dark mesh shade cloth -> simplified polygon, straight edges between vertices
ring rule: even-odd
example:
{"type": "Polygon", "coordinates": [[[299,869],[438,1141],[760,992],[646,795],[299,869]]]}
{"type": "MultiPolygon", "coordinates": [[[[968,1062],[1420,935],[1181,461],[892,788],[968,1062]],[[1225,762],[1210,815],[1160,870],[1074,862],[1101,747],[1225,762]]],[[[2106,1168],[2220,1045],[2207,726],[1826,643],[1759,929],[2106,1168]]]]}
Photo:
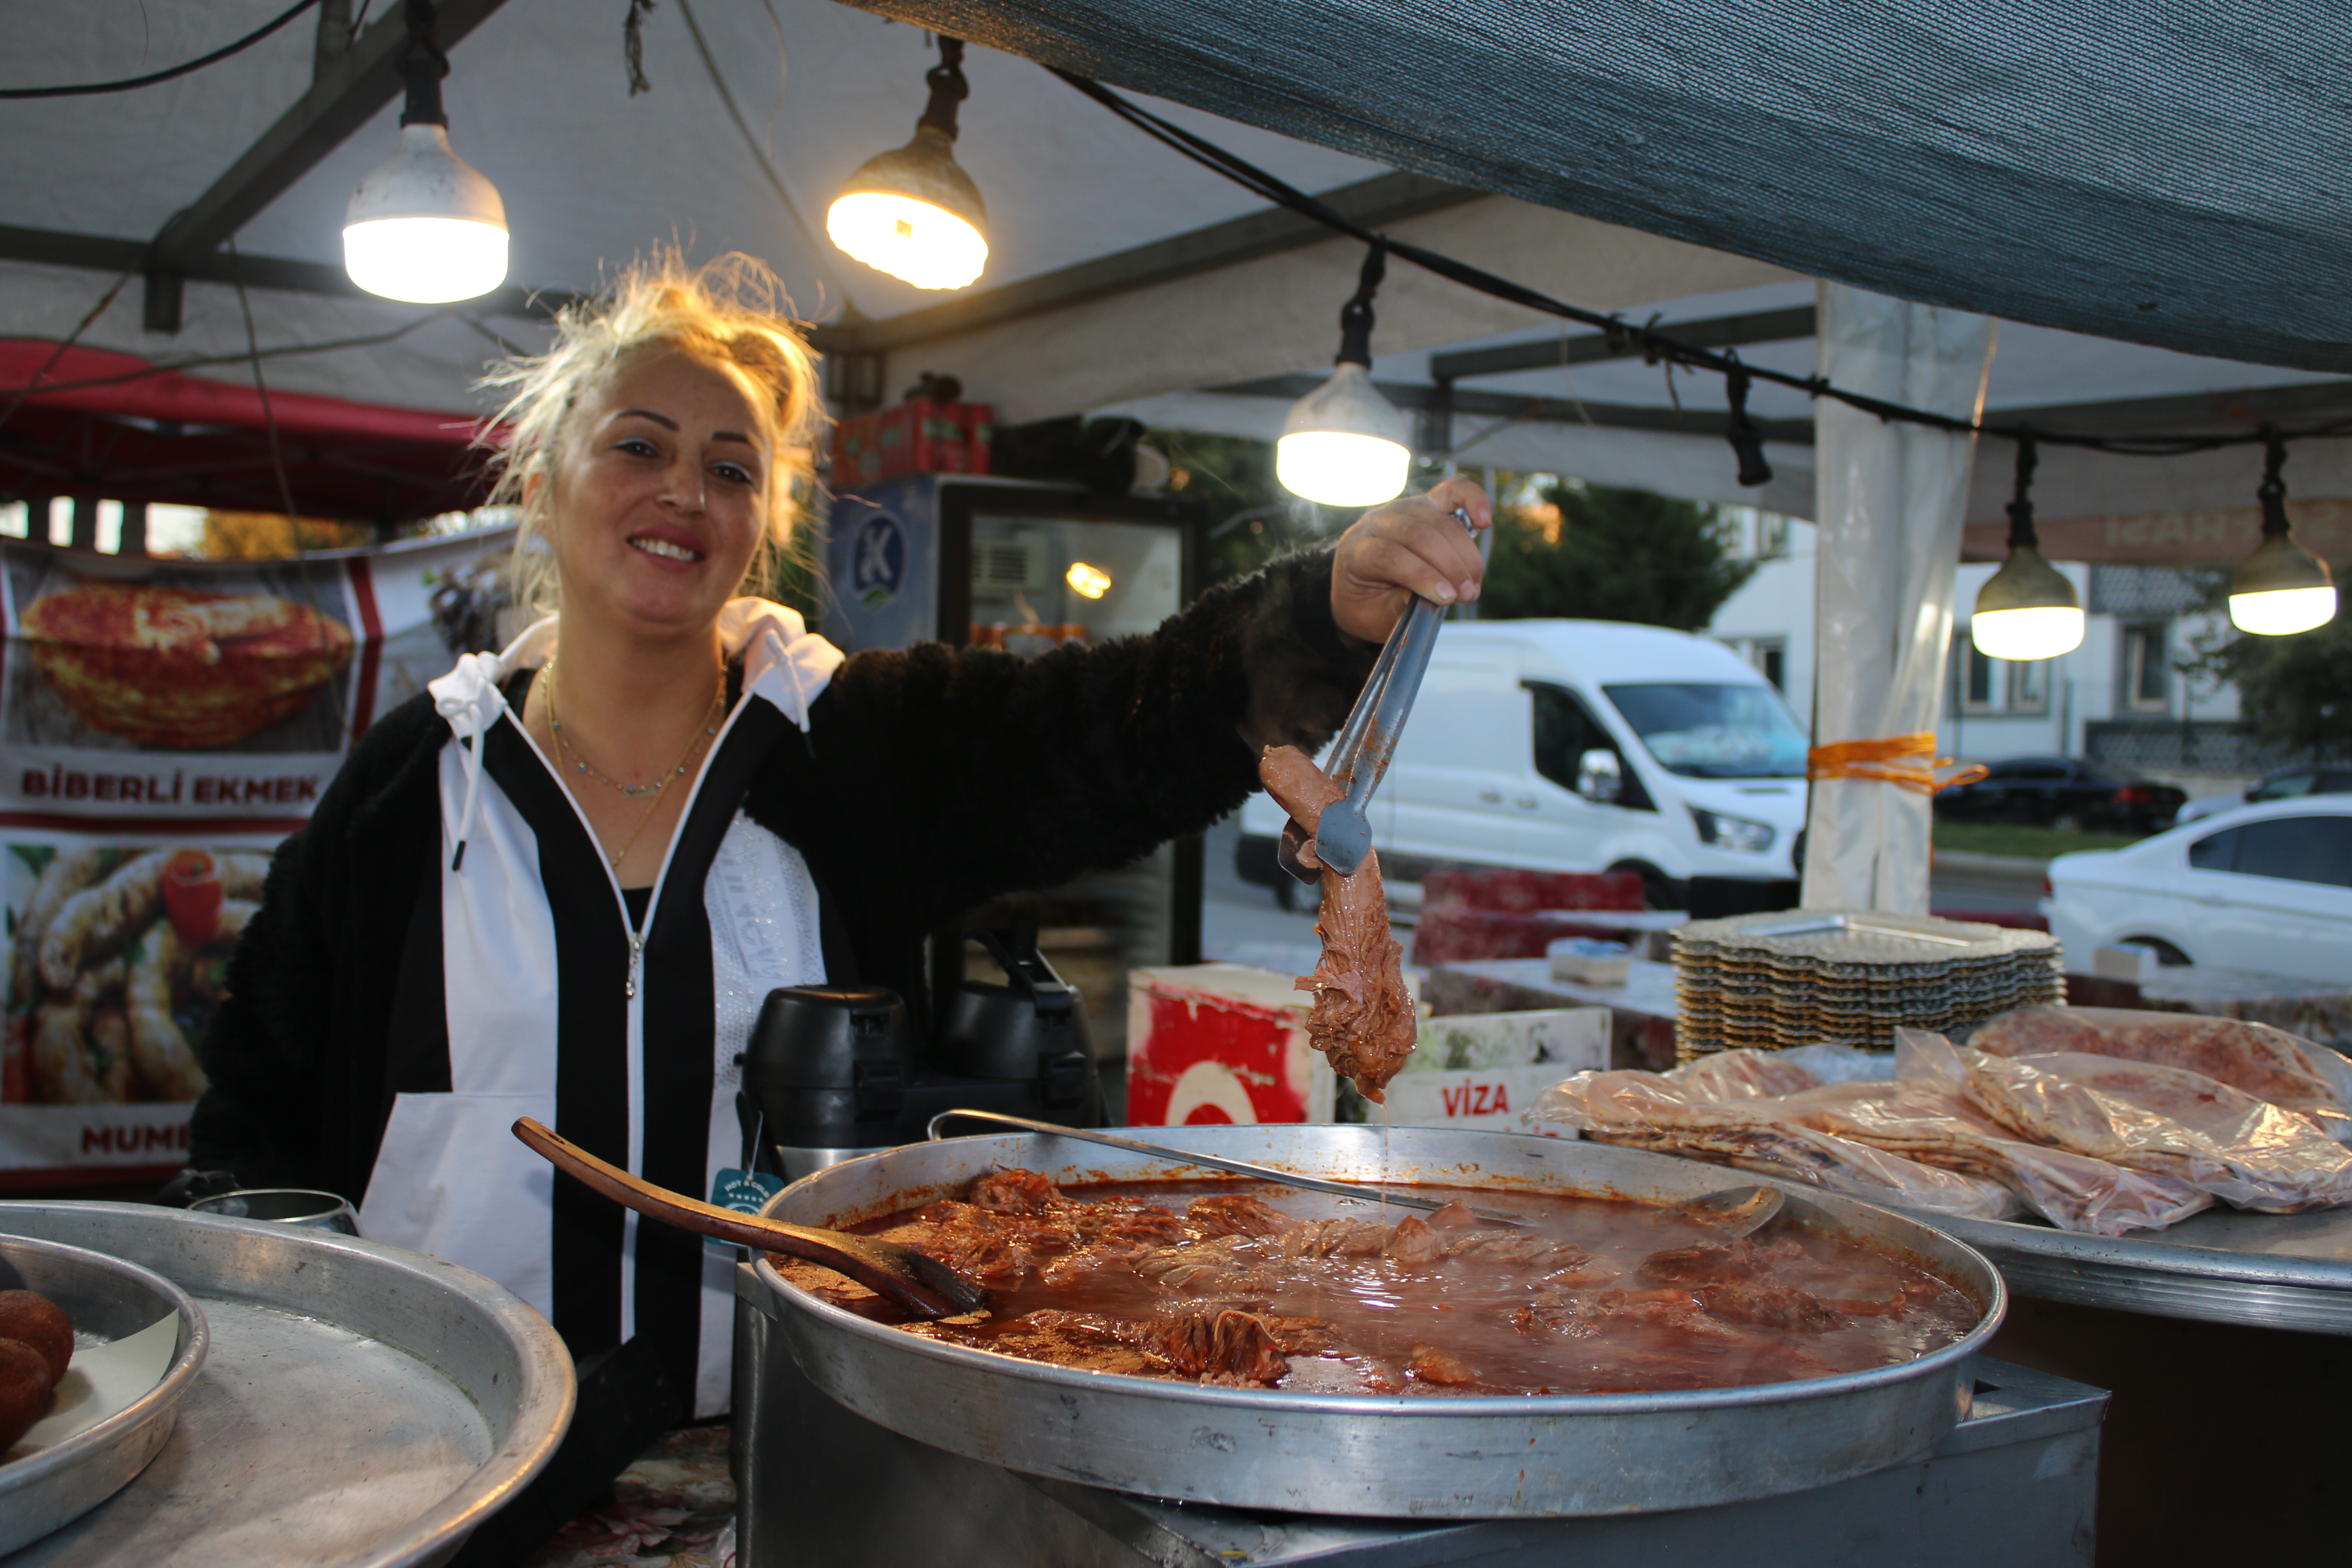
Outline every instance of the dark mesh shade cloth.
{"type": "MultiPolygon", "coordinates": [[[[2227,358],[2352,373],[2352,5],[2341,0],[2123,4],[2109,0],[857,0],[864,7],[1124,87],[1406,169],[1931,304],[2227,358]]],[[[966,136],[985,135],[985,101],[965,106],[966,136]]],[[[1138,163],[1175,156],[1137,136],[1138,163]]]]}

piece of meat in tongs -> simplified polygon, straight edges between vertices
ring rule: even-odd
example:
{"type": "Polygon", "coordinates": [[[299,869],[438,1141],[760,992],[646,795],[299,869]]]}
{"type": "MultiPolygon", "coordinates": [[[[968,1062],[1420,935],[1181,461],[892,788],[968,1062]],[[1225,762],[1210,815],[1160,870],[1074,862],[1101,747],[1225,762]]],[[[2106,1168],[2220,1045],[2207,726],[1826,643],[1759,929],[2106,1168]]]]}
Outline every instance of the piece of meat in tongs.
{"type": "MultiPolygon", "coordinates": [[[[1415,1041],[1415,1013],[1402,975],[1402,949],[1392,937],[1365,808],[1394,750],[1433,646],[1444,607],[1418,597],[1393,630],[1361,694],[1330,749],[1328,772],[1294,747],[1268,747],[1260,761],[1260,782],[1290,816],[1277,857],[1285,870],[1305,881],[1319,881],[1323,894],[1318,930],[1324,950],[1315,973],[1298,983],[1316,995],[1308,1019],[1309,1041],[1369,1099],[1381,1103],[1386,1083],[1401,1069],[1415,1041]]],[[[1465,510],[1456,510],[1465,529],[1472,527],[1465,510]]]]}

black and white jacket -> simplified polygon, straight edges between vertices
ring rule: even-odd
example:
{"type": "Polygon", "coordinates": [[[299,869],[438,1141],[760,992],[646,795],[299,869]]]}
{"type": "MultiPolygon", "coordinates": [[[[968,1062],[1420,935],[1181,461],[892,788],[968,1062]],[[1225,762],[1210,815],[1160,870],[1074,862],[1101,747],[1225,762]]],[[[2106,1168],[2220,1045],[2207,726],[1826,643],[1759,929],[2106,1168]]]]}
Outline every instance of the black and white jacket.
{"type": "Polygon", "coordinates": [[[475,655],[363,736],[310,823],[280,848],[202,1054],[212,1083],[193,1121],[193,1163],[234,1171],[246,1184],[324,1187],[358,1201],[368,1237],[434,1253],[500,1279],[550,1317],[577,1357],[647,1334],[705,1414],[726,1406],[730,1280],[698,1238],[649,1224],[552,1174],[508,1131],[521,1114],[658,1184],[698,1195],[736,1155],[734,1062],[768,988],[825,979],[887,984],[923,1009],[926,933],[989,898],[1128,861],[1231,810],[1255,784],[1255,752],[1268,742],[1318,745],[1346,711],[1375,651],[1340,635],[1328,616],[1329,556],[1318,552],[1211,592],[1150,636],[1031,658],[937,646],[843,657],[779,605],[738,600],[721,624],[740,690],[699,777],[643,917],[634,916],[569,794],[507,706],[553,644],[551,622],[500,655],[475,655]]]}

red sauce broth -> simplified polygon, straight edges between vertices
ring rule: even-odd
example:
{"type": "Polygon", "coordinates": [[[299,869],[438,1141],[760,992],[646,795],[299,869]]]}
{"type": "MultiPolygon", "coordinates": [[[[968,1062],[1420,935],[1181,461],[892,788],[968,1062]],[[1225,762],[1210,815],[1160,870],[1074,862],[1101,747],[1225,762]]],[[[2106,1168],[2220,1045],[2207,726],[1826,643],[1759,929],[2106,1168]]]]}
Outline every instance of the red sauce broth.
{"type": "MultiPolygon", "coordinates": [[[[1286,1258],[1274,1239],[1238,1238],[1227,1247],[1250,1270],[1239,1289],[1214,1272],[1190,1289],[1148,1279],[1129,1258],[1046,1280],[1034,1267],[1015,1279],[992,1278],[986,1315],[914,1325],[887,1302],[822,1268],[774,1258],[787,1278],[839,1306],[929,1337],[1067,1364],[1193,1380],[1156,1355],[1152,1329],[1184,1312],[1237,1309],[1268,1319],[1315,1323],[1284,1375],[1243,1380],[1306,1392],[1454,1394],[1619,1393],[1738,1386],[1844,1373],[1911,1360],[1964,1337],[1980,1320],[1979,1307],[1958,1289],[1909,1261],[1840,1237],[1780,1227],[1743,1253],[1727,1295],[1722,1234],[1663,1207],[1633,1201],[1419,1185],[1412,1195],[1517,1215],[1527,1236],[1574,1248],[1528,1266],[1467,1253],[1410,1264],[1386,1256],[1286,1258]],[[1111,1365],[1038,1345],[1024,1327],[1041,1310],[1132,1328],[1143,1348],[1111,1365]]],[[[1181,1218],[1194,1196],[1242,1194],[1263,1201],[1297,1223],[1345,1218],[1391,1226],[1420,1211],[1247,1180],[1093,1184],[1063,1189],[1062,1197],[1091,1205],[1116,1199],[1157,1205],[1181,1218]]],[[[919,1246],[928,1224],[911,1208],[847,1228],[919,1246]]],[[[1455,1214],[1435,1227],[1441,1238],[1496,1231],[1455,1214]]]]}

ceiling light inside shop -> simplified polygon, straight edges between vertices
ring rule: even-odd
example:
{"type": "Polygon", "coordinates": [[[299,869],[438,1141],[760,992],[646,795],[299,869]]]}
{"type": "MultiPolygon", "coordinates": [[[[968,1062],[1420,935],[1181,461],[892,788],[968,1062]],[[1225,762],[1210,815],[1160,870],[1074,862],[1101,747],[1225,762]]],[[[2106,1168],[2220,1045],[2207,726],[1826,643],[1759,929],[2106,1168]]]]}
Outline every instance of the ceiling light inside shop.
{"type": "Polygon", "coordinates": [[[2044,660],[2074,650],[2084,638],[2085,618],[2075,586],[2039,553],[2030,489],[2038,459],[2038,445],[2030,428],[2019,436],[2013,498],[2007,508],[2011,521],[2009,559],[1979,592],[1969,626],[1973,647],[1989,657],[2015,661],[2044,660]]]}
{"type": "Polygon", "coordinates": [[[1410,433],[1404,415],[1383,395],[1370,376],[1370,338],[1375,320],[1371,302],[1385,268],[1385,243],[1375,240],[1363,265],[1358,292],[1342,307],[1342,340],[1330,379],[1292,405],[1277,445],[1277,479],[1293,492],[1323,504],[1346,507],[1370,506],[1391,499],[1403,489],[1411,464],[1410,433]]]}
{"type": "Polygon", "coordinates": [[[1108,573],[1084,562],[1073,563],[1066,574],[1066,583],[1071,590],[1088,600],[1098,600],[1105,596],[1113,585],[1113,579],[1108,573]]]}
{"type": "Polygon", "coordinates": [[[964,288],[981,276],[989,254],[984,205],[976,185],[953,157],[958,105],[970,90],[961,68],[963,52],[961,41],[940,37],[941,63],[926,74],[931,99],[908,143],[869,159],[853,174],[827,213],[827,234],[840,249],[862,262],[925,289],[964,288]]]}
{"type": "Polygon", "coordinates": [[[2314,629],[2335,618],[2338,596],[2328,565],[2293,540],[2284,506],[2285,491],[2281,473],[2287,447],[2274,431],[2266,431],[2266,468],[2258,496],[2263,513],[2263,542],[2233,574],[2229,600],[2231,620],[2240,630],[2259,636],[2289,636],[2314,629]]]}
{"type": "Polygon", "coordinates": [[[398,150],[361,181],[347,206],[344,243],[347,273],[358,287],[382,297],[410,302],[439,303],[478,297],[499,286],[508,275],[509,238],[502,201],[494,184],[451,150],[439,84],[449,69],[446,59],[433,41],[433,7],[411,0],[409,43],[397,66],[408,87],[398,150]]]}

